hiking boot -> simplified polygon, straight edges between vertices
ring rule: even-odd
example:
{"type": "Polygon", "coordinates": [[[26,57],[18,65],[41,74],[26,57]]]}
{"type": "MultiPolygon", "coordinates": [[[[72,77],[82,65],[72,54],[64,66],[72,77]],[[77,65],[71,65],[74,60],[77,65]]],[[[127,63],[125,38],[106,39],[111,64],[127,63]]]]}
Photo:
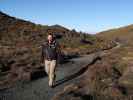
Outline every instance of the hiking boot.
{"type": "Polygon", "coordinates": [[[56,75],[54,75],[53,79],[49,79],[49,87],[53,87],[52,88],[56,85],[55,84],[56,75]]]}
{"type": "Polygon", "coordinates": [[[49,87],[53,88],[54,86],[54,80],[49,80],[49,87]]]}
{"type": "Polygon", "coordinates": [[[54,82],[50,83],[49,81],[49,87],[54,88],[55,85],[54,82]]]}

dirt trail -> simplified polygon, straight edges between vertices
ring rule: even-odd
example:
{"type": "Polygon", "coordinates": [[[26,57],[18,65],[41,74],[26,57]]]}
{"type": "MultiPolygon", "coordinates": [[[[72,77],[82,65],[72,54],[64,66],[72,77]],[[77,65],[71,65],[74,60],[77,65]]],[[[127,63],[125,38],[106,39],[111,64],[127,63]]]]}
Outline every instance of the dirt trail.
{"type": "Polygon", "coordinates": [[[50,100],[53,95],[59,91],[61,91],[65,85],[67,85],[71,83],[76,82],[76,79],[86,70],[82,70],[82,67],[80,66],[86,66],[91,63],[92,63],[94,59],[96,59],[98,55],[94,54],[89,54],[91,55],[87,55],[72,59],[68,63],[61,65],[60,64],[56,70],[57,77],[56,82],[56,87],[52,89],[48,87],[48,77],[44,77],[40,79],[32,81],[33,82],[26,83],[18,82],[15,87],[2,91],[0,91],[0,100],[2,99],[5,100],[50,100]]]}

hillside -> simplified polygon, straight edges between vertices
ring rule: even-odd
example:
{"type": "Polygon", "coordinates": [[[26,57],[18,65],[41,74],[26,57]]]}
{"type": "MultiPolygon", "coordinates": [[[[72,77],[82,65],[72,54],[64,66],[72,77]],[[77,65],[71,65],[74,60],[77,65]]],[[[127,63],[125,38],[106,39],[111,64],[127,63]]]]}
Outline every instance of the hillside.
{"type": "Polygon", "coordinates": [[[115,40],[123,43],[132,44],[133,36],[133,25],[128,25],[130,26],[127,26],[115,29],[108,30],[100,33],[97,33],[97,36],[107,38],[105,39],[115,40]]]}
{"type": "MultiPolygon", "coordinates": [[[[24,42],[29,43],[33,43],[35,42],[36,44],[42,42],[43,42],[44,39],[46,39],[46,35],[50,32],[60,33],[59,34],[59,35],[63,35],[65,37],[69,36],[71,37],[73,35],[71,31],[65,28],[58,25],[49,26],[45,25],[39,25],[32,23],[28,21],[23,20],[15,18],[16,17],[10,17],[10,16],[5,14],[1,12],[0,13],[0,22],[1,20],[0,27],[1,43],[3,43],[7,45],[18,45],[20,43],[24,42]],[[70,33],[72,34],[69,34],[70,33]]],[[[79,34],[75,32],[75,36],[79,37],[79,34]]]]}

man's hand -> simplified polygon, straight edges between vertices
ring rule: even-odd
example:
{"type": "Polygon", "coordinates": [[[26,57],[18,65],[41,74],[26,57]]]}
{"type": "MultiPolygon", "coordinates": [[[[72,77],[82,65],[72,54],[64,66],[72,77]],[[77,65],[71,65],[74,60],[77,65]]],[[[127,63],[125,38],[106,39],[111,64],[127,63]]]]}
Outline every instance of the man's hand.
{"type": "Polygon", "coordinates": [[[39,64],[42,66],[44,66],[44,63],[42,62],[39,64]]]}

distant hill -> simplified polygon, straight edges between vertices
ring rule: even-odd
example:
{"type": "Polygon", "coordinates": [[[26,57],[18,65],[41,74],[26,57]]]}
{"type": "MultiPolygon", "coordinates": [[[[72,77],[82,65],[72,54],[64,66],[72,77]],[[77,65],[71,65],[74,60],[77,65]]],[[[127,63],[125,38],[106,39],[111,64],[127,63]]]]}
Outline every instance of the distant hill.
{"type": "Polygon", "coordinates": [[[12,43],[18,43],[18,39],[20,42],[20,38],[19,40],[20,37],[22,41],[22,38],[26,41],[32,40],[31,41],[37,40],[38,42],[41,38],[41,40],[45,38],[46,38],[47,33],[52,32],[60,33],[64,35],[67,35],[65,34],[69,32],[67,31],[71,31],[65,28],[58,25],[49,26],[45,25],[38,25],[28,21],[23,20],[13,17],[10,16],[2,12],[0,12],[0,34],[1,32],[0,36],[3,39],[7,39],[7,42],[10,41],[8,42],[12,41],[12,43]]]}
{"type": "Polygon", "coordinates": [[[133,40],[133,25],[128,25],[130,26],[127,26],[115,29],[109,30],[99,33],[97,33],[97,36],[103,37],[110,40],[116,40],[117,41],[126,43],[131,44],[133,40]]]}
{"type": "Polygon", "coordinates": [[[46,41],[46,35],[51,32],[55,34],[58,38],[62,38],[61,40],[63,45],[69,47],[73,47],[77,46],[82,45],[82,41],[80,41],[86,38],[87,40],[95,42],[94,40],[94,36],[89,34],[78,32],[77,32],[74,30],[70,30],[66,28],[59,25],[54,25],[50,26],[46,25],[41,25],[37,24],[27,21],[13,17],[10,16],[2,12],[0,12],[0,43],[4,45],[14,45],[14,46],[22,44],[31,45],[39,45],[44,42],[45,39],[46,41]],[[76,41],[76,45],[75,43],[76,41]]]}

